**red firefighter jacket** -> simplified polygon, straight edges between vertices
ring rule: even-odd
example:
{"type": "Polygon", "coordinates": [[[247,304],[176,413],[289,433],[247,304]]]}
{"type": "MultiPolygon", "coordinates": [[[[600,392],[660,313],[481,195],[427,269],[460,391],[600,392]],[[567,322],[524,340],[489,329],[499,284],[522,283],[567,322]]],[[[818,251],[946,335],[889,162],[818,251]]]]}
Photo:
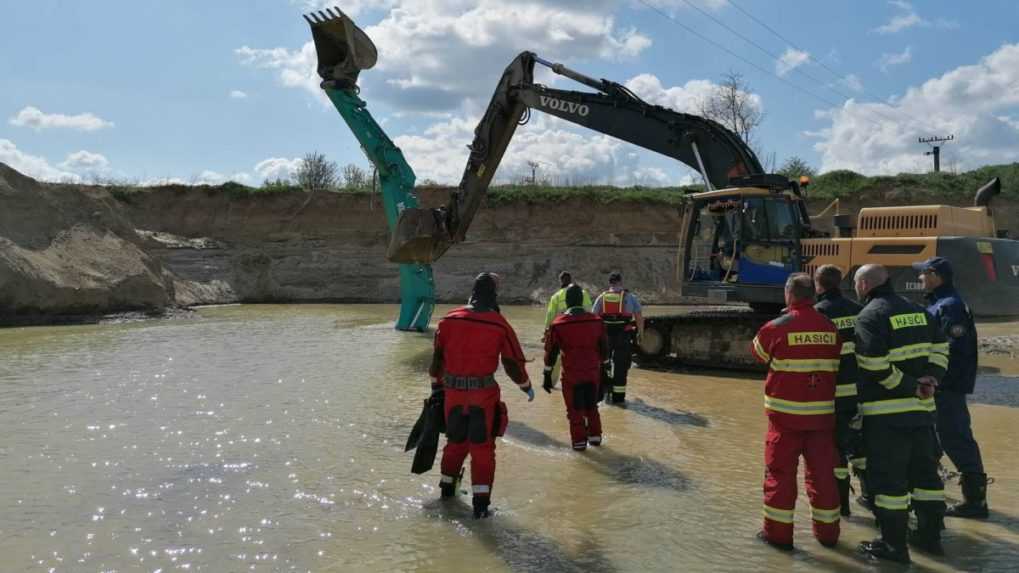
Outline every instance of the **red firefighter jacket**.
{"type": "Polygon", "coordinates": [[[769,365],[765,388],[765,408],[769,419],[783,427],[795,430],[816,430],[834,428],[835,421],[834,408],[836,377],[840,361],[841,345],[835,325],[808,302],[798,302],[789,307],[787,313],[765,324],[752,342],[751,350],[756,359],[769,365]]]}
{"type": "Polygon", "coordinates": [[[432,377],[441,379],[445,375],[472,377],[483,377],[494,374],[501,358],[507,374],[523,389],[530,384],[525,367],[525,358],[514,330],[499,312],[491,311],[476,312],[465,306],[450,311],[438,324],[435,334],[433,359],[429,372],[432,377]]]}
{"type": "Polygon", "coordinates": [[[608,358],[608,342],[605,324],[600,316],[587,312],[577,312],[560,315],[552,323],[545,344],[545,365],[553,366],[561,349],[563,356],[562,375],[565,382],[599,382],[602,362],[608,358]]]}

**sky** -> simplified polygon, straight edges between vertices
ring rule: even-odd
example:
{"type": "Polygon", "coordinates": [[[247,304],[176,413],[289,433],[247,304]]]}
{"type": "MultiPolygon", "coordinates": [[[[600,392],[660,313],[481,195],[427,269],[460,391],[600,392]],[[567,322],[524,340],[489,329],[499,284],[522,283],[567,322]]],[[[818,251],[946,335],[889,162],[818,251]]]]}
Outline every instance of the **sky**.
{"type": "MultiPolygon", "coordinates": [[[[251,185],[291,175],[302,156],[316,150],[341,165],[369,166],[355,139],[319,88],[314,48],[302,11],[336,5],[354,18],[379,47],[378,65],[360,75],[361,95],[371,112],[401,149],[419,179],[455,185],[462,174],[472,133],[506,64],[526,49],[587,74],[620,82],[648,101],[692,114],[727,72],[743,74],[751,101],[765,114],[754,145],[765,165],[799,157],[819,170],[850,169],[867,174],[925,172],[933,165],[918,137],[955,135],[942,149],[942,169],[958,170],[1019,160],[1019,2],[1008,0],[906,2],[899,0],[296,0],[203,1],[113,0],[3,0],[0,23],[0,161],[36,178],[53,181],[218,183],[232,180],[251,185]]],[[[686,165],[536,112],[529,123],[517,130],[496,180],[515,181],[530,173],[529,161],[538,162],[539,176],[566,183],[669,185],[693,182],[694,174],[686,165]]],[[[563,89],[588,89],[544,71],[536,80],[563,89]]]]}

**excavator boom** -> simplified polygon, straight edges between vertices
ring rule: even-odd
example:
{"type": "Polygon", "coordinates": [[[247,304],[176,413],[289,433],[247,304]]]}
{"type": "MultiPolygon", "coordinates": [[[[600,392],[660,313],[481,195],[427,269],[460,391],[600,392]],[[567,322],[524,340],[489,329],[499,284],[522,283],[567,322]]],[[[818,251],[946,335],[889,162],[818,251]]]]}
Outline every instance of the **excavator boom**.
{"type": "Polygon", "coordinates": [[[404,210],[386,255],[391,261],[429,263],[439,258],[451,245],[465,240],[468,228],[484,197],[518,125],[530,110],[535,109],[673,158],[700,172],[709,188],[726,186],[731,178],[762,173],[763,169],[755,154],[738,136],[714,121],[647,103],[622,85],[608,80],[591,78],[562,65],[546,61],[531,52],[523,52],[512,61],[501,77],[486,112],[477,126],[464,173],[447,206],[437,210],[404,210]],[[535,63],[549,67],[552,71],[597,90],[593,93],[550,88],[533,82],[535,63]]]}
{"type": "MultiPolygon", "coordinates": [[[[323,81],[321,86],[357,139],[378,173],[386,218],[392,232],[401,209],[417,207],[417,198],[413,193],[415,175],[400,151],[368,111],[367,104],[358,97],[357,79],[360,72],[375,65],[377,58],[376,48],[368,36],[337,8],[303,16],[310,26],[318,58],[318,72],[323,81]]],[[[408,262],[399,265],[401,309],[395,327],[400,330],[424,331],[428,326],[435,302],[433,274],[430,265],[408,262]]]]}

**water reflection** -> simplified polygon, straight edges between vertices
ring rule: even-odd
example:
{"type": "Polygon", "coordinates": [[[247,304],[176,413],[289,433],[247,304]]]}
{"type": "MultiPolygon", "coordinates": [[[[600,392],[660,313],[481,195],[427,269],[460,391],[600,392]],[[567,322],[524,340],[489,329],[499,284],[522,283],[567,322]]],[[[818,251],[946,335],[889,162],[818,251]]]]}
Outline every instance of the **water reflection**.
{"type": "MultiPolygon", "coordinates": [[[[0,330],[0,552],[4,571],[248,571],[309,571],[481,570],[486,571],[875,570],[854,555],[855,543],[874,536],[873,520],[861,510],[845,522],[843,543],[834,551],[824,549],[810,539],[805,500],[798,502],[797,553],[780,555],[752,539],[760,523],[760,486],[764,423],[759,376],[707,375],[703,373],[631,371],[632,399],[627,409],[602,408],[607,444],[578,454],[570,448],[562,396],[541,394],[532,404],[509,383],[502,386],[511,417],[507,438],[499,443],[493,519],[473,521],[467,493],[450,504],[438,501],[438,474],[410,475],[411,456],[401,448],[427,394],[431,335],[392,331],[393,307],[380,305],[310,306],[239,306],[200,310],[184,320],[131,321],[105,325],[0,330]]],[[[983,374],[972,407],[976,432],[995,483],[989,493],[992,515],[987,522],[948,521],[945,560],[917,556],[916,570],[1013,570],[1019,531],[1019,471],[1010,458],[1019,424],[1014,395],[1016,369],[998,363],[998,378],[983,374]]],[[[543,309],[510,306],[504,310],[533,358],[540,358],[543,309]]],[[[530,363],[531,377],[540,380],[540,362],[530,363]]]]}

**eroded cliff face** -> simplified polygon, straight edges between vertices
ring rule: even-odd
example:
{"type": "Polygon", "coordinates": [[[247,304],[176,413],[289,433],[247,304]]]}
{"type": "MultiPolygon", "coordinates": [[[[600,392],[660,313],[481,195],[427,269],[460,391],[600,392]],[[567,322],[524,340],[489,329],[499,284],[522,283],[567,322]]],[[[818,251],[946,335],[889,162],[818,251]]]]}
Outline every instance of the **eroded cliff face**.
{"type": "MultiPolygon", "coordinates": [[[[296,301],[395,302],[400,298],[395,265],[385,262],[386,226],[378,197],[329,193],[232,196],[184,188],[131,195],[126,206],[132,220],[149,241],[145,250],[158,258],[174,276],[177,301],[182,304],[281,300],[296,301]]],[[[597,289],[610,271],[618,269],[647,301],[661,303],[678,301],[674,265],[681,212],[672,207],[625,204],[602,206],[568,202],[560,204],[517,204],[483,209],[473,223],[467,242],[450,250],[433,268],[440,302],[461,302],[466,298],[474,275],[484,270],[502,274],[500,299],[507,302],[543,301],[558,285],[556,274],[565,268],[590,289],[597,289]]],[[[423,193],[423,204],[436,206],[446,197],[444,192],[423,193]]]]}
{"type": "Polygon", "coordinates": [[[47,185],[41,184],[0,164],[0,319],[36,315],[51,316],[107,313],[122,310],[158,310],[173,302],[174,296],[171,282],[159,261],[147,254],[120,204],[104,190],[95,188],[47,185]]]}
{"type": "MultiPolygon", "coordinates": [[[[104,187],[41,184],[0,164],[0,322],[9,322],[18,317],[99,314],[128,310],[157,310],[167,306],[245,302],[396,302],[400,296],[396,266],[385,261],[386,226],[379,196],[334,193],[236,193],[223,188],[171,187],[114,196],[104,187]]],[[[458,303],[466,300],[474,275],[485,270],[502,274],[500,298],[505,303],[543,302],[558,287],[557,272],[568,268],[578,282],[595,292],[601,289],[610,270],[620,270],[629,286],[648,304],[680,303],[676,267],[681,208],[643,203],[592,204],[581,200],[556,203],[518,203],[484,207],[475,219],[466,242],[451,249],[434,267],[438,301],[458,303]]],[[[842,201],[842,213],[855,213],[861,206],[937,202],[926,198],[884,194],[870,194],[865,202],[842,201]]],[[[1019,231],[1019,210],[999,200],[994,210],[1000,227],[1019,231]]],[[[445,190],[427,190],[421,193],[422,204],[435,207],[446,199],[445,190]]],[[[820,212],[828,201],[810,201],[810,212],[820,212]]],[[[823,228],[830,218],[816,222],[823,228]]]]}

